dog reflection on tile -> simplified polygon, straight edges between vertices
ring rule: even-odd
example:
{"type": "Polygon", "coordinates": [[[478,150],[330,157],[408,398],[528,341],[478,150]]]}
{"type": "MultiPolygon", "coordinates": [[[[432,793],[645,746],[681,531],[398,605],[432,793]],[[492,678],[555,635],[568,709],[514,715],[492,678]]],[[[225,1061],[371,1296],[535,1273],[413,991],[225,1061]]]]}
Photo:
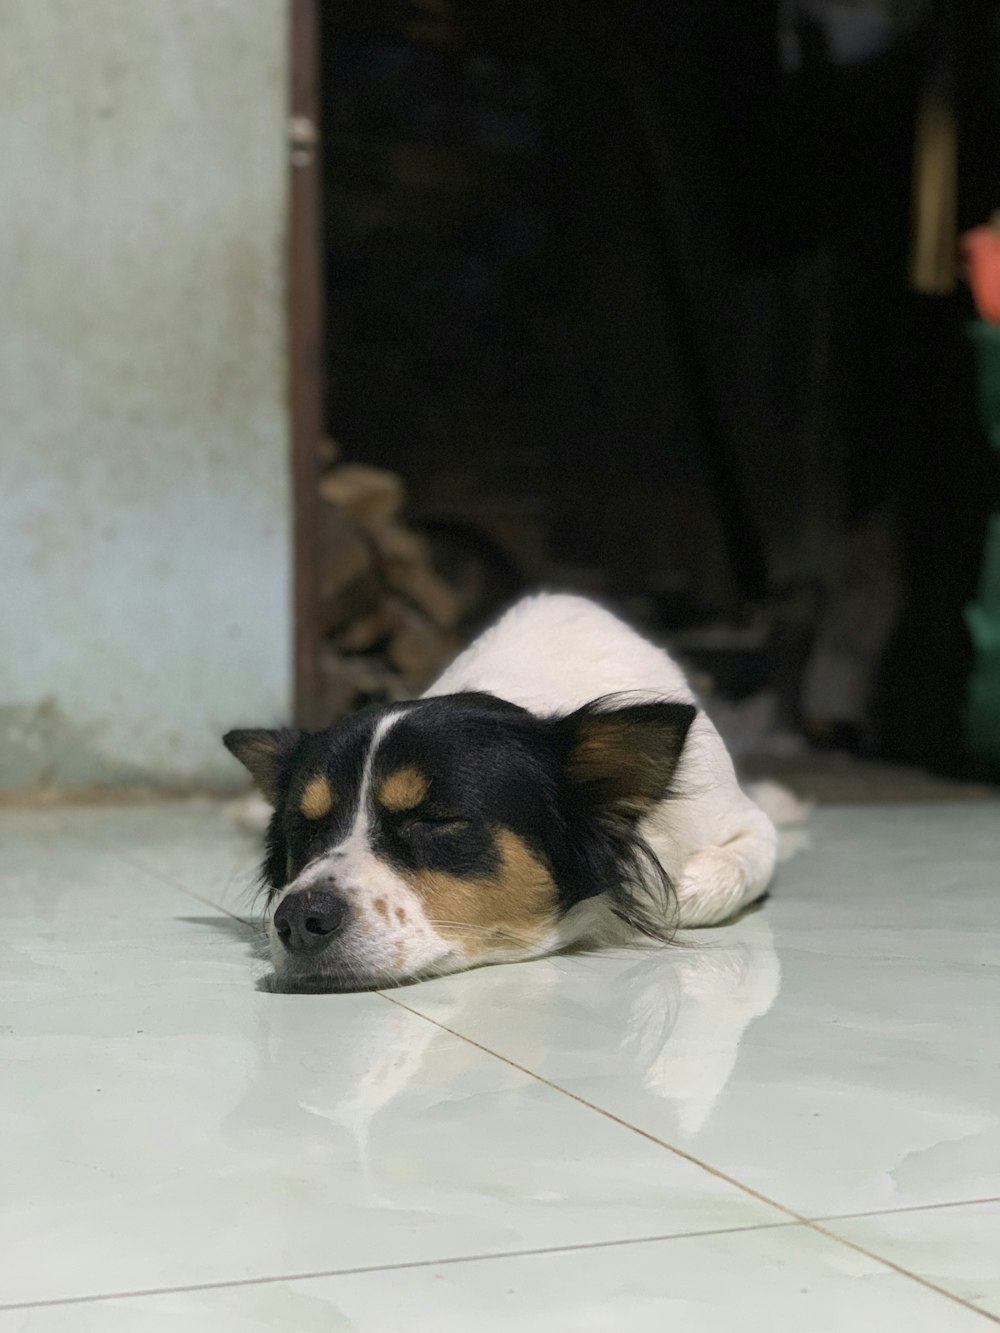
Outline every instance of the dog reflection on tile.
{"type": "MultiPolygon", "coordinates": [[[[509,1121],[510,1098],[539,1087],[527,1069],[601,1104],[599,1084],[610,1083],[641,1100],[656,1099],[664,1137],[691,1146],[726,1087],[748,1026],[772,1007],[780,985],[779,965],[766,915],[755,910],[721,932],[705,932],[686,947],[640,955],[624,952],[605,958],[577,954],[431,983],[418,992],[348,997],[336,1010],[335,1055],[316,1036],[323,1022],[315,1000],[285,996],[261,1012],[265,1026],[258,1073],[226,1125],[228,1132],[262,1145],[273,1140],[275,1122],[312,1162],[356,1162],[378,1205],[404,1208],[425,1173],[433,1181],[435,1166],[428,1144],[449,1148],[431,1129],[435,1117],[461,1124],[462,1105],[476,1103],[480,1115],[509,1121]],[[399,1003],[419,999],[426,1018],[399,1003]],[[418,1151],[415,1133],[426,1135],[418,1151]]],[[[490,1149],[502,1176],[504,1150],[498,1138],[490,1149]]]]}

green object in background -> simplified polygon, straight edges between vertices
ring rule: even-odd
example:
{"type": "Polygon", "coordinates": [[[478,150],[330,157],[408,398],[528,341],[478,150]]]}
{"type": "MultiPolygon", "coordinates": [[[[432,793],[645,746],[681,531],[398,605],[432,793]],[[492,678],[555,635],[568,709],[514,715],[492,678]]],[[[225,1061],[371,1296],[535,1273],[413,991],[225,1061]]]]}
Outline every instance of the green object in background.
{"type": "MultiPolygon", "coordinates": [[[[988,524],[977,600],[966,607],[966,620],[975,650],[975,660],[968,684],[965,724],[966,747],[983,767],[984,776],[1000,778],[1000,516],[1000,512],[993,514],[988,524]]],[[[1000,451],[1000,327],[980,320],[970,326],[969,333],[976,350],[977,387],[980,419],[993,447],[1000,451]]]]}
{"type": "Polygon", "coordinates": [[[993,448],[1000,450],[1000,327],[978,319],[968,326],[968,333],[975,347],[976,358],[977,392],[980,420],[993,448]]]}
{"type": "Polygon", "coordinates": [[[976,646],[987,652],[1000,652],[1000,512],[994,512],[987,524],[977,598],[966,609],[967,620],[976,646]]]}

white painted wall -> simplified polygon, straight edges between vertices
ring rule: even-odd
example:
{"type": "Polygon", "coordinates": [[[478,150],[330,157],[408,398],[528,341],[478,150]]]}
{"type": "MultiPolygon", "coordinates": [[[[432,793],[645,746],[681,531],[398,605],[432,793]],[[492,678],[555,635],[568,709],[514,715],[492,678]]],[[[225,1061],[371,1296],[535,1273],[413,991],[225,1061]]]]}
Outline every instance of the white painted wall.
{"type": "Polygon", "coordinates": [[[0,787],[136,783],[225,785],[236,780],[235,766],[218,742],[219,732],[234,724],[284,720],[290,706],[290,506],[284,364],[282,251],[285,207],[286,2],[272,0],[0,0],[0,787]]]}

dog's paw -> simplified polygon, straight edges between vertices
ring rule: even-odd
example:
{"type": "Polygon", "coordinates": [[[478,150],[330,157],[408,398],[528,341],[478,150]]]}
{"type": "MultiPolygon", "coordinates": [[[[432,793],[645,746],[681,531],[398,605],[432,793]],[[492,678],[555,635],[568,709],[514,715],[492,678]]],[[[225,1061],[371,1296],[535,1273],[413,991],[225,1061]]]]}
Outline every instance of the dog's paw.
{"type": "Polygon", "coordinates": [[[227,815],[239,827],[245,831],[254,834],[263,834],[267,828],[273,813],[272,807],[259,793],[253,792],[230,803],[227,807],[227,815]]]}
{"type": "Polygon", "coordinates": [[[811,803],[801,799],[790,790],[782,785],[769,780],[763,780],[747,784],[745,789],[747,794],[764,812],[772,821],[778,829],[803,825],[809,820],[813,807],[811,803]]]}

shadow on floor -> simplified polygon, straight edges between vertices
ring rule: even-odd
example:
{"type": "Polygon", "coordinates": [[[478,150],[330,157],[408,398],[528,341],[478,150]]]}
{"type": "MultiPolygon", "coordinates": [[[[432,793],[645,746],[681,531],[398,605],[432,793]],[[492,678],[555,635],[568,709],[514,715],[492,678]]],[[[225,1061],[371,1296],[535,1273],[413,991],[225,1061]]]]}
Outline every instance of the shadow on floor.
{"type": "Polygon", "coordinates": [[[238,940],[246,945],[249,953],[258,960],[266,961],[270,958],[266,936],[261,926],[221,913],[213,916],[185,916],[178,919],[188,924],[204,927],[238,940]]]}

